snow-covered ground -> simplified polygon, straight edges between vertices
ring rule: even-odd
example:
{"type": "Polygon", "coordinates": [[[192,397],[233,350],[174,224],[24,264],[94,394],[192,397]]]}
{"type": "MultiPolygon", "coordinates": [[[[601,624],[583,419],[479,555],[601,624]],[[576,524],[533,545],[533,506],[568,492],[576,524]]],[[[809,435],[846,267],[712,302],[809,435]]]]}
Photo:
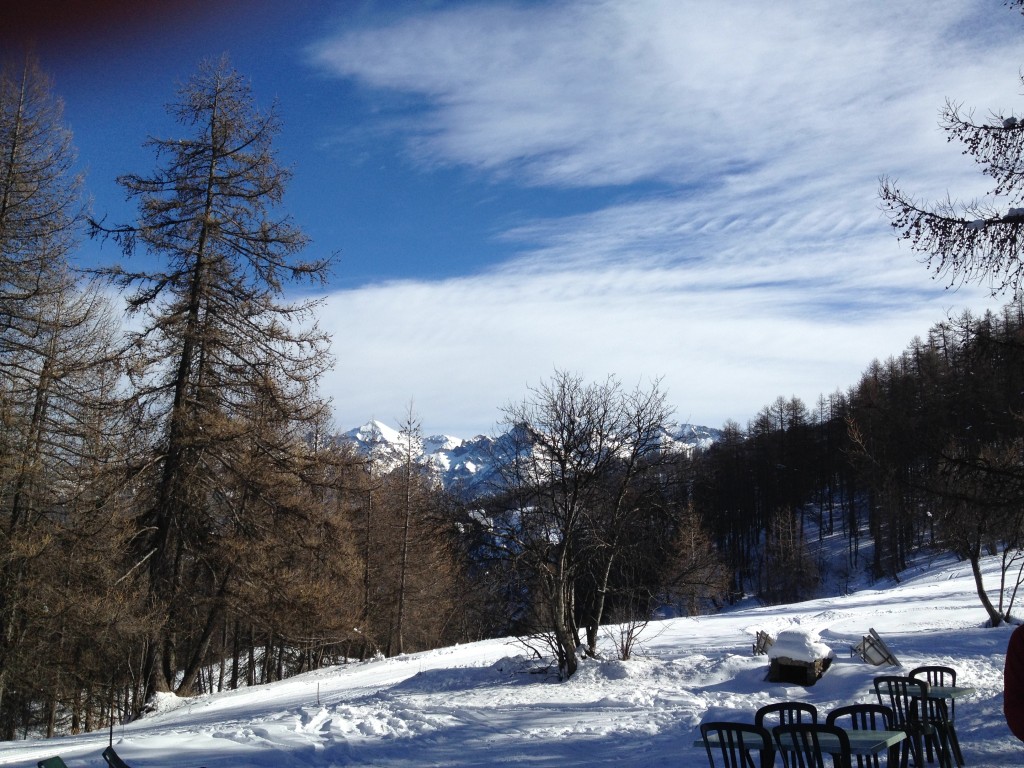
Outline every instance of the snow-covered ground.
{"type": "MultiPolygon", "coordinates": [[[[871,667],[848,652],[871,627],[877,630],[906,670],[930,662],[956,667],[962,684],[976,687],[977,694],[956,704],[957,728],[968,767],[1007,766],[1024,764],[1024,746],[1009,734],[1001,714],[1002,666],[1010,628],[986,629],[968,566],[946,560],[908,575],[899,586],[781,607],[748,607],[712,617],[667,620],[646,626],[637,657],[630,661],[586,661],[568,683],[532,671],[522,647],[511,641],[490,641],[321,670],[271,685],[182,701],[178,706],[113,730],[115,748],[130,764],[139,768],[165,768],[186,766],[276,768],[295,766],[459,766],[518,765],[593,768],[600,766],[706,766],[704,750],[692,746],[704,718],[750,718],[760,704],[796,698],[814,703],[821,713],[841,704],[872,700],[871,678],[900,669],[871,667]],[[835,653],[835,661],[814,687],[766,683],[767,656],[752,656],[751,645],[759,629],[774,636],[789,628],[817,634],[835,653]]],[[[0,765],[33,766],[41,759],[59,753],[71,768],[103,765],[100,754],[109,739],[106,731],[86,735],[0,744],[0,765]]]]}

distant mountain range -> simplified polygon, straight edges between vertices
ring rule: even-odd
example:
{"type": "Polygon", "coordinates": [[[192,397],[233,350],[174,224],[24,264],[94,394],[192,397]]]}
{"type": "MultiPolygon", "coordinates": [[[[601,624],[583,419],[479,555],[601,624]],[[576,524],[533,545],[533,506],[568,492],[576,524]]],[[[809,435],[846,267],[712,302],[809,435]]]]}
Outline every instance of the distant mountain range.
{"type": "MultiPolygon", "coordinates": [[[[504,435],[493,437],[479,435],[468,440],[445,435],[435,435],[421,438],[411,446],[414,461],[428,468],[447,489],[462,489],[469,491],[479,488],[493,478],[495,447],[498,441],[508,438],[504,435]]],[[[402,465],[409,447],[402,432],[379,421],[373,420],[337,436],[340,441],[353,445],[358,452],[375,460],[385,472],[402,465]]],[[[695,449],[706,449],[721,437],[721,430],[683,423],[664,435],[665,443],[680,451],[691,452],[695,449]]]]}

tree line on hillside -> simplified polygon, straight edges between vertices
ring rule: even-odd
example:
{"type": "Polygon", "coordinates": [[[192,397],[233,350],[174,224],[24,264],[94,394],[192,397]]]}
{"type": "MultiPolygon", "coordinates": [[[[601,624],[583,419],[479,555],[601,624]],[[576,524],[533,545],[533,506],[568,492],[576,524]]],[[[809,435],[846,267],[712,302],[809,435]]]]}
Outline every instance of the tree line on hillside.
{"type": "Polygon", "coordinates": [[[876,577],[895,578],[908,564],[910,555],[924,546],[952,552],[973,565],[979,585],[979,597],[993,625],[1006,620],[1012,608],[1015,577],[1006,584],[984,584],[978,562],[983,555],[1003,553],[1007,561],[1003,572],[1012,576],[1011,561],[1019,562],[1024,532],[1024,420],[1024,304],[1020,299],[1006,306],[1000,314],[965,315],[933,326],[926,339],[916,338],[900,356],[873,362],[850,390],[820,397],[812,411],[801,400],[780,398],[760,411],[743,432],[737,424],[726,424],[722,439],[693,461],[693,502],[729,568],[732,594],[756,593],[768,602],[788,602],[813,596],[826,557],[815,542],[838,533],[848,542],[845,567],[851,574],[863,568],[876,577]]]}
{"type": "MultiPolygon", "coordinates": [[[[403,427],[404,461],[389,471],[337,443],[317,383],[329,360],[328,338],[316,325],[316,301],[286,301],[290,286],[323,282],[329,261],[303,258],[307,239],[280,207],[289,175],[273,155],[278,116],[257,109],[247,83],[223,60],[203,63],[170,108],[181,135],[149,141],[154,168],[117,180],[139,209],[135,222],[114,225],[88,215],[68,129],[49,81],[30,58],[0,73],[0,681],[0,738],[87,730],[141,714],[159,694],[188,695],[271,681],[329,663],[409,652],[512,633],[567,678],[613,624],[618,652],[627,658],[642,624],[658,612],[700,613],[746,593],[775,603],[810,595],[820,574],[811,538],[838,534],[847,544],[846,567],[893,577],[920,545],[945,548],[968,560],[978,572],[979,596],[994,625],[1013,612],[1013,579],[989,593],[976,566],[984,553],[1001,553],[1007,575],[1021,554],[1024,309],[1018,300],[999,313],[942,322],[899,357],[873,364],[850,391],[820,398],[812,410],[797,399],[778,398],[746,426],[727,423],[720,443],[694,455],[667,450],[661,436],[672,415],[658,381],[628,391],[613,377],[594,384],[561,370],[504,410],[507,435],[498,442],[499,483],[472,498],[445,492],[415,460],[420,427],[411,411],[403,427]],[[70,264],[85,232],[120,245],[126,260],[82,276],[70,264]],[[134,321],[122,332],[107,286],[116,286],[134,321]]],[[[892,185],[882,187],[908,236],[927,252],[949,249],[943,268],[959,274],[964,258],[1001,249],[1024,223],[1023,217],[966,218],[902,205],[892,185]]],[[[976,129],[999,140],[968,146],[1013,154],[1018,123],[976,129]]]]}

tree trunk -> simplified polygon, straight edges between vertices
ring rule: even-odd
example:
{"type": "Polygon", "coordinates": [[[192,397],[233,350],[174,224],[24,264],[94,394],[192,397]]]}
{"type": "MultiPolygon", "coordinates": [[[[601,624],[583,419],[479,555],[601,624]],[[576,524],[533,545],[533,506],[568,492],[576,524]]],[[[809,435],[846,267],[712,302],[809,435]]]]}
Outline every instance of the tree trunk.
{"type": "Polygon", "coordinates": [[[400,555],[400,572],[396,622],[396,654],[404,654],[404,624],[406,608],[409,555],[409,542],[411,527],[412,508],[411,489],[411,468],[407,465],[405,481],[406,485],[405,492],[404,515],[402,533],[402,541],[400,555]]]}
{"type": "Polygon", "coordinates": [[[148,703],[157,693],[166,693],[171,691],[171,685],[166,672],[166,664],[164,643],[165,641],[160,632],[153,632],[149,639],[143,668],[146,685],[144,700],[148,703]]]}
{"type": "Polygon", "coordinates": [[[1005,619],[993,605],[984,586],[983,577],[980,564],[980,552],[973,548],[969,556],[969,560],[974,578],[977,593],[984,608],[989,617],[989,622],[992,627],[996,627],[1002,625],[1005,619]]]}
{"type": "Polygon", "coordinates": [[[603,619],[603,614],[616,547],[614,543],[606,561],[601,578],[597,586],[596,595],[596,604],[586,626],[588,653],[591,657],[596,657],[599,628],[603,619]]]}
{"type": "Polygon", "coordinates": [[[238,686],[241,648],[239,623],[236,620],[233,627],[232,646],[232,670],[229,685],[230,690],[237,690],[238,686]]]}
{"type": "Polygon", "coordinates": [[[219,604],[211,610],[204,627],[203,632],[195,648],[192,656],[183,673],[182,680],[174,691],[179,695],[190,695],[198,675],[207,656],[216,626],[220,619],[221,609],[219,604]]]}
{"type": "Polygon", "coordinates": [[[555,643],[560,678],[569,679],[577,671],[576,647],[578,643],[578,636],[574,631],[574,623],[571,616],[571,585],[564,574],[556,572],[548,576],[547,580],[550,599],[550,621],[555,643]]]}

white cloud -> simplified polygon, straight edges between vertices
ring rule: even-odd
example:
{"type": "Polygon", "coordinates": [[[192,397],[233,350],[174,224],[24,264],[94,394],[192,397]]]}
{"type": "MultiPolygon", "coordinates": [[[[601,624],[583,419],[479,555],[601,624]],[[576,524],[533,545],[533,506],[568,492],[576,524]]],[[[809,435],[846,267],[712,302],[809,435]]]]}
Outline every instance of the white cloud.
{"type": "Polygon", "coordinates": [[[681,418],[715,426],[732,417],[743,424],[778,395],[801,397],[812,407],[816,398],[853,385],[871,360],[900,353],[915,335],[921,335],[953,305],[953,298],[940,291],[874,284],[883,261],[863,254],[865,271],[854,291],[829,273],[830,254],[808,254],[802,264],[823,263],[826,267],[801,277],[799,267],[781,272],[755,260],[720,269],[709,262],[658,268],[609,264],[593,270],[502,271],[434,283],[400,282],[332,294],[324,311],[324,326],[336,329],[335,350],[340,366],[325,382],[335,401],[338,422],[347,428],[372,416],[395,424],[411,398],[428,431],[444,431],[464,437],[490,430],[500,418],[500,406],[524,398],[528,386],[550,377],[556,367],[582,373],[595,381],[612,372],[629,384],[661,377],[681,418]]]}
{"type": "Polygon", "coordinates": [[[944,95],[972,96],[997,73],[1012,79],[1014,72],[1006,28],[1015,21],[1010,11],[978,3],[938,2],[922,6],[888,2],[845,4],[647,0],[638,2],[582,2],[547,5],[471,4],[413,17],[385,28],[352,30],[315,46],[315,60],[331,71],[377,88],[417,94],[428,100],[429,112],[414,127],[417,150],[424,160],[469,165],[536,183],[573,185],[624,184],[649,178],[680,182],[771,163],[821,162],[834,150],[880,152],[872,137],[934,131],[934,115],[944,95]],[[949,38],[976,14],[988,14],[1001,37],[949,38]]]}
{"type": "Polygon", "coordinates": [[[329,382],[343,426],[370,416],[393,421],[413,396],[424,422],[452,432],[486,430],[498,419],[500,406],[559,367],[598,377],[615,372],[625,381],[662,376],[682,417],[716,425],[729,416],[744,421],[777,395],[797,394],[808,401],[853,384],[870,359],[895,354],[955,306],[996,304],[976,289],[944,294],[906,247],[897,245],[878,209],[877,178],[889,173],[926,198],[942,197],[949,188],[971,197],[984,191],[984,180],[937,129],[937,114],[946,96],[978,105],[980,114],[1006,103],[1017,90],[1017,46],[1024,22],[1008,9],[981,2],[861,3],[610,1],[551,4],[474,3],[410,17],[385,27],[352,29],[316,45],[314,58],[322,67],[373,89],[417,95],[426,109],[403,116],[411,154],[428,169],[436,164],[471,167],[503,183],[554,190],[617,185],[623,194],[574,217],[520,222],[503,236],[522,247],[519,259],[483,274],[433,283],[395,282],[332,295],[324,324],[335,329],[339,370],[329,382]]]}

